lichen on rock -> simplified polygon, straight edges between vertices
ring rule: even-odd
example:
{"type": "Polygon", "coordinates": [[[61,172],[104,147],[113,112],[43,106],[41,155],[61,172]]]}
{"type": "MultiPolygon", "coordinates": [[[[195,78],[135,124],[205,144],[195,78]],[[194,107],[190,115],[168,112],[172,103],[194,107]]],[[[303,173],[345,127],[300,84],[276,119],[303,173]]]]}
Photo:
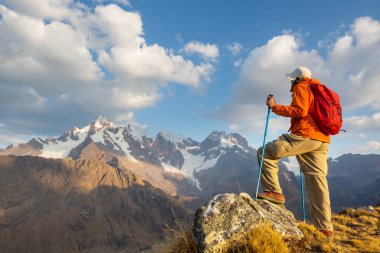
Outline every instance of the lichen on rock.
{"type": "Polygon", "coordinates": [[[284,237],[303,237],[302,232],[298,229],[296,220],[291,212],[281,205],[277,205],[264,200],[259,200],[255,201],[246,193],[242,193],[238,195],[226,193],[227,194],[219,194],[197,210],[194,221],[193,233],[201,250],[206,253],[211,252],[220,252],[227,243],[233,241],[238,240],[247,232],[264,222],[268,222],[277,231],[284,237]]]}

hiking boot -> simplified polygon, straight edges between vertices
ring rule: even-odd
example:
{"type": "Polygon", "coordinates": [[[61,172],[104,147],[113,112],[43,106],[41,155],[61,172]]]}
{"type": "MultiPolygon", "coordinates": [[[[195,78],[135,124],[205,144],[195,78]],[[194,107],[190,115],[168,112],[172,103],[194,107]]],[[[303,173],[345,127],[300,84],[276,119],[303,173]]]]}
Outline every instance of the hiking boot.
{"type": "Polygon", "coordinates": [[[261,199],[265,199],[273,203],[278,204],[284,204],[285,202],[285,196],[283,194],[279,194],[271,191],[265,191],[262,193],[257,195],[258,198],[261,199]]]}

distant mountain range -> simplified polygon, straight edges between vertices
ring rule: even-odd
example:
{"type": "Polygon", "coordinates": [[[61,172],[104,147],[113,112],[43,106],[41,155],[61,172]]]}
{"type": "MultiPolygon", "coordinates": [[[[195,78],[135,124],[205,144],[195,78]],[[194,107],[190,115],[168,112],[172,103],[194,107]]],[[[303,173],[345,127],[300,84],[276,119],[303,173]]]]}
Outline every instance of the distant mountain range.
{"type": "MultiPolygon", "coordinates": [[[[169,210],[171,205],[180,214],[178,220],[186,224],[188,215],[216,194],[228,192],[238,193],[244,191],[254,196],[258,174],[258,167],[256,151],[243,136],[237,133],[230,134],[220,131],[214,131],[202,142],[174,134],[161,132],[154,137],[143,136],[131,125],[118,125],[101,116],[84,128],[75,128],[56,138],[35,138],[26,143],[0,150],[0,177],[3,181],[0,202],[3,214],[0,218],[0,240],[22,228],[24,223],[30,226],[37,224],[30,221],[34,216],[23,217],[29,207],[23,203],[31,198],[34,206],[41,206],[33,210],[34,215],[56,219],[56,210],[73,207],[76,211],[69,214],[73,216],[62,218],[66,227],[73,219],[80,223],[78,235],[87,236],[83,243],[91,248],[96,244],[107,248],[115,241],[120,243],[121,234],[114,233],[115,227],[128,230],[129,245],[118,245],[129,250],[153,246],[154,241],[164,238],[163,223],[173,225],[173,213],[169,210]],[[88,229],[98,227],[93,221],[77,221],[86,208],[104,210],[100,224],[112,226],[112,233],[103,227],[108,239],[101,235],[95,238],[88,235],[88,229]],[[135,232],[129,229],[130,225],[148,228],[139,232],[143,238],[153,237],[152,241],[131,239],[135,232]],[[131,207],[142,216],[131,221],[123,216],[130,211],[131,207]],[[100,189],[104,200],[101,204],[93,199],[94,192],[98,193],[100,189]],[[118,210],[116,216],[106,211],[109,205],[108,200],[118,210]],[[54,191],[52,203],[44,201],[48,193],[54,191]],[[79,201],[72,202],[66,199],[74,193],[81,195],[72,197],[79,201]],[[136,178],[133,186],[125,182],[126,178],[136,178]],[[104,174],[111,181],[104,187],[104,174]],[[48,175],[54,175],[50,181],[41,180],[48,175]],[[16,181],[20,187],[6,187],[16,181]],[[83,185],[88,185],[84,193],[80,190],[83,185]],[[111,220],[104,219],[107,215],[112,216],[111,220]],[[153,221],[146,217],[156,217],[153,221]],[[54,205],[58,209],[49,209],[54,205]],[[17,230],[8,230],[17,226],[17,230]],[[31,186],[32,192],[26,191],[31,186]],[[127,206],[125,198],[129,201],[127,206]]],[[[335,159],[329,159],[329,183],[333,209],[338,210],[344,207],[375,204],[380,202],[380,155],[356,155],[348,154],[335,159]]],[[[286,206],[300,218],[301,208],[300,178],[295,173],[294,160],[284,159],[279,162],[279,180],[286,196],[286,206]]],[[[73,247],[83,247],[78,241],[73,247]]],[[[39,230],[41,236],[45,231],[39,230]]]]}
{"type": "Polygon", "coordinates": [[[98,152],[106,152],[117,157],[122,157],[132,162],[138,163],[141,162],[157,166],[162,168],[166,171],[183,174],[195,184],[200,189],[199,181],[195,174],[200,171],[214,167],[218,160],[223,156],[229,152],[244,154],[254,153],[254,149],[250,146],[245,138],[238,134],[228,134],[224,132],[213,131],[203,142],[198,142],[191,139],[169,133],[160,132],[153,138],[139,135],[137,131],[130,125],[123,126],[119,126],[111,122],[104,118],[100,117],[82,129],[75,128],[66,132],[60,138],[50,138],[44,139],[38,138],[34,138],[27,143],[9,147],[0,154],[27,155],[39,156],[47,158],[62,158],[71,157],[72,159],[89,158],[95,158],[95,151],[92,155],[85,151],[92,145],[96,145],[98,152]]]}

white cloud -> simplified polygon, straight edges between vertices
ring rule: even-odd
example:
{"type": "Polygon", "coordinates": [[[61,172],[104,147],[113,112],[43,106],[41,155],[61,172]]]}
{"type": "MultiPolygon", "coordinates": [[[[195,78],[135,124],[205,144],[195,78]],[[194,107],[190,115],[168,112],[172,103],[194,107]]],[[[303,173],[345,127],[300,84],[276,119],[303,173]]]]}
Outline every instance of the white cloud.
{"type": "Polygon", "coordinates": [[[362,145],[358,146],[354,151],[358,153],[365,154],[371,154],[376,153],[376,154],[380,152],[380,141],[370,141],[362,145]]]}
{"type": "MultiPolygon", "coordinates": [[[[264,127],[264,122],[267,109],[265,102],[268,94],[274,94],[278,103],[285,104],[290,103],[290,82],[285,80],[284,73],[288,72],[298,65],[315,66],[316,69],[320,64],[322,60],[314,50],[310,51],[299,51],[299,45],[294,37],[290,35],[281,35],[273,38],[266,44],[251,51],[249,55],[245,60],[241,68],[241,71],[238,79],[234,86],[234,93],[232,98],[228,105],[222,110],[224,113],[218,116],[229,124],[236,124],[240,126],[240,130],[244,131],[261,131],[264,127]]],[[[288,128],[290,122],[287,122],[281,129],[288,128]]]]}
{"type": "Polygon", "coordinates": [[[73,4],[72,0],[37,0],[33,1],[27,0],[4,0],[5,5],[12,9],[16,10],[17,12],[21,13],[38,18],[46,19],[47,18],[61,19],[66,18],[71,15],[71,11],[68,7],[73,4]]]}
{"type": "MultiPolygon", "coordinates": [[[[158,81],[162,84],[168,82],[175,82],[194,87],[200,87],[200,85],[209,81],[210,75],[214,70],[212,65],[207,63],[197,65],[179,55],[175,55],[172,50],[166,49],[156,44],[147,45],[143,37],[142,21],[139,14],[127,12],[115,5],[110,5],[106,6],[100,6],[96,8],[94,16],[90,19],[95,20],[96,28],[108,39],[102,43],[114,45],[110,50],[104,49],[99,50],[99,55],[98,59],[99,63],[120,78],[133,85],[137,81],[142,80],[155,83],[151,85],[155,89],[158,81]]],[[[140,91],[141,87],[139,84],[138,88],[140,91]]]]}
{"type": "Polygon", "coordinates": [[[380,112],[377,112],[371,115],[353,116],[344,119],[344,127],[347,131],[351,132],[362,133],[367,133],[370,131],[378,131],[380,128],[380,112]]]}
{"type": "Polygon", "coordinates": [[[189,42],[191,43],[186,44],[183,50],[187,53],[191,54],[195,53],[200,55],[200,56],[206,60],[210,60],[215,61],[219,56],[219,48],[214,44],[209,44],[196,41],[189,42]]]}
{"type": "Polygon", "coordinates": [[[92,57],[87,47],[86,39],[85,35],[77,32],[74,27],[64,23],[55,21],[46,24],[40,19],[17,13],[0,4],[0,13],[2,16],[2,21],[0,24],[0,45],[2,49],[0,53],[1,60],[0,67],[1,82],[5,82],[4,88],[12,83],[28,85],[43,96],[55,95],[69,89],[74,88],[78,81],[81,82],[100,80],[102,75],[99,67],[97,63],[92,61],[92,57]]]}
{"type": "Polygon", "coordinates": [[[242,51],[243,47],[240,43],[236,42],[234,42],[234,43],[227,45],[227,49],[231,52],[231,54],[235,56],[237,55],[242,51]]]}
{"type": "Polygon", "coordinates": [[[237,68],[238,68],[242,65],[243,61],[242,59],[239,59],[234,62],[234,67],[237,68]]]}
{"type": "Polygon", "coordinates": [[[351,26],[351,30],[345,35],[337,39],[336,43],[332,47],[327,58],[324,63],[326,71],[324,76],[330,83],[334,84],[335,89],[341,94],[343,105],[348,109],[363,107],[368,105],[375,109],[380,109],[379,104],[380,99],[377,95],[380,91],[380,86],[375,84],[380,77],[380,67],[378,54],[380,54],[380,22],[369,17],[363,17],[355,20],[354,24],[351,26]]]}
{"type": "MultiPolygon", "coordinates": [[[[211,76],[214,71],[213,61],[197,64],[168,48],[155,44],[148,44],[144,37],[143,22],[140,14],[125,10],[114,4],[98,6],[93,10],[83,4],[67,0],[20,1],[6,1],[0,8],[0,59],[0,114],[4,122],[7,123],[7,109],[15,116],[31,121],[35,120],[32,115],[42,118],[56,117],[56,121],[48,121],[43,125],[57,124],[57,113],[79,118],[84,115],[106,115],[116,120],[129,112],[154,105],[164,98],[162,90],[169,82],[203,90],[211,80],[211,76]]],[[[207,50],[203,52],[205,57],[216,59],[219,51],[213,52],[217,46],[208,44],[201,44],[207,50]]],[[[126,5],[130,1],[121,1],[126,5]]]]}
{"type": "Polygon", "coordinates": [[[288,170],[293,172],[295,175],[299,176],[300,174],[300,166],[296,157],[297,156],[293,156],[289,157],[287,162],[283,161],[283,162],[286,166],[288,170]]]}
{"type": "Polygon", "coordinates": [[[2,85],[0,82],[0,104],[2,111],[8,112],[12,112],[17,111],[15,112],[32,113],[40,113],[46,111],[46,103],[47,103],[46,99],[36,92],[32,87],[25,86],[21,86],[12,87],[12,85],[2,85]]]}
{"type": "MultiPolygon", "coordinates": [[[[302,49],[302,38],[298,35],[286,34],[274,37],[264,45],[253,49],[243,63],[239,77],[234,85],[234,90],[232,98],[222,111],[218,117],[230,125],[236,125],[247,131],[256,131],[262,128],[261,117],[266,111],[265,101],[268,94],[274,94],[278,104],[290,104],[289,81],[284,77],[284,73],[290,72],[297,66],[301,65],[309,67],[313,71],[313,76],[329,86],[340,94],[344,114],[345,113],[367,107],[375,111],[380,109],[380,86],[378,82],[380,78],[380,22],[369,17],[363,17],[355,20],[347,33],[339,38],[332,44],[326,57],[322,57],[317,49],[306,50],[302,49]],[[242,108],[244,113],[235,113],[242,108]]],[[[355,119],[349,119],[346,124],[354,124],[355,119]]]]}
{"type": "Polygon", "coordinates": [[[352,32],[354,36],[357,41],[357,47],[362,48],[370,48],[380,42],[380,25],[378,21],[373,19],[369,17],[361,17],[363,18],[358,18],[355,22],[352,28],[352,32]]]}
{"type": "MultiPolygon", "coordinates": [[[[118,4],[126,6],[132,6],[129,0],[114,0],[111,2],[118,4]]],[[[91,0],[95,3],[99,4],[103,4],[111,1],[107,0],[91,0]]]]}

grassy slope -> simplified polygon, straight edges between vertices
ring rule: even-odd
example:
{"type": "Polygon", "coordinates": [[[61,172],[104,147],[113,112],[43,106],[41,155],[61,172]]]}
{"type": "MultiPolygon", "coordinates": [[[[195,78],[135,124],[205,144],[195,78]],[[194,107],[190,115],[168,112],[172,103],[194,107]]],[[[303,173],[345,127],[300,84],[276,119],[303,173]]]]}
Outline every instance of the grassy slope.
{"type": "MultiPolygon", "coordinates": [[[[372,211],[365,209],[347,209],[338,214],[333,215],[333,222],[335,231],[333,240],[327,238],[313,226],[309,224],[300,223],[299,228],[304,232],[305,236],[302,240],[294,240],[290,238],[284,241],[278,234],[265,224],[251,231],[240,242],[231,242],[227,244],[224,253],[241,253],[258,252],[262,253],[279,252],[349,252],[380,252],[380,204],[372,211]]],[[[171,240],[168,244],[156,249],[155,252],[179,253],[195,253],[199,252],[194,239],[190,232],[176,232],[171,240]]]]}

